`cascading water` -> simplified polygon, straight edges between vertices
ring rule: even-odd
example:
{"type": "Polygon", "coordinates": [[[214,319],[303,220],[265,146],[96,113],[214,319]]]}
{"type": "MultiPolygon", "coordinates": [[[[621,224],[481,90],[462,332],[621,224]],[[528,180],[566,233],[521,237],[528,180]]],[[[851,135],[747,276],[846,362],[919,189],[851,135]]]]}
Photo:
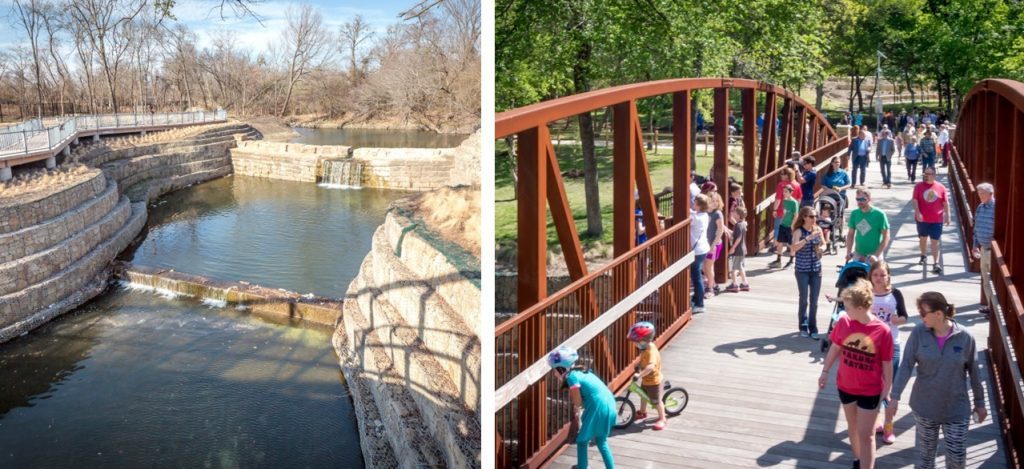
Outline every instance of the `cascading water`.
{"type": "Polygon", "coordinates": [[[347,189],[360,189],[363,172],[363,167],[362,162],[349,159],[347,160],[327,160],[323,161],[323,174],[319,185],[322,187],[347,189]]]}

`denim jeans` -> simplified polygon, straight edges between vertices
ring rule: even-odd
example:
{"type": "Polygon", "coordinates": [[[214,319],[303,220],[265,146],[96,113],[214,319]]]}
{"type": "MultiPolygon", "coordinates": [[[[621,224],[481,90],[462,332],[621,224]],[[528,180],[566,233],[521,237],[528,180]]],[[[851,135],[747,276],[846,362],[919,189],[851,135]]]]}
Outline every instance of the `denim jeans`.
{"type": "Polygon", "coordinates": [[[922,159],[922,170],[929,168],[935,169],[935,154],[930,155],[926,154],[922,159]]]}
{"type": "Polygon", "coordinates": [[[691,265],[690,270],[691,281],[693,290],[693,295],[692,302],[695,307],[703,307],[705,291],[702,270],[703,265],[706,258],[707,254],[703,254],[695,255],[694,261],[691,265]]]}
{"type": "Polygon", "coordinates": [[[800,330],[812,333],[818,333],[816,322],[817,307],[822,278],[822,271],[815,272],[795,272],[796,279],[798,284],[799,297],[798,324],[800,330]]]}
{"type": "Polygon", "coordinates": [[[884,156],[879,156],[879,160],[883,184],[891,184],[891,157],[882,155],[884,156]]]}
{"type": "Polygon", "coordinates": [[[853,158],[853,168],[851,174],[853,185],[863,185],[866,177],[866,170],[869,159],[867,155],[858,155],[853,158]],[[860,175],[859,182],[858,181],[858,170],[860,175]]]}
{"type": "Polygon", "coordinates": [[[907,175],[911,183],[916,182],[916,172],[919,160],[917,159],[911,160],[906,160],[907,175]]]}

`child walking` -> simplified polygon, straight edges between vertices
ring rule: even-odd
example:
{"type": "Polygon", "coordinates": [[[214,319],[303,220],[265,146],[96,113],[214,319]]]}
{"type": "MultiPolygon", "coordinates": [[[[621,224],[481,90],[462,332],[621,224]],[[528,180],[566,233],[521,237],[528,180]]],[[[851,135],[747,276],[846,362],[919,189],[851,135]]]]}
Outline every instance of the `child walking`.
{"type": "Polygon", "coordinates": [[[548,354],[548,363],[569,390],[574,415],[579,419],[579,431],[576,439],[578,463],[577,468],[582,469],[588,468],[587,452],[590,441],[594,440],[602,457],[606,469],[614,469],[614,462],[607,439],[615,423],[615,404],[614,395],[600,379],[588,369],[574,365],[579,357],[575,349],[566,346],[562,346],[548,354]]]}
{"type": "Polygon", "coordinates": [[[745,272],[745,257],[746,253],[745,244],[745,239],[747,228],[746,216],[747,214],[745,207],[739,206],[733,212],[734,217],[733,220],[734,226],[732,240],[729,252],[729,264],[730,268],[729,273],[731,280],[730,285],[725,289],[728,292],[750,291],[745,272]]]}
{"type": "Polygon", "coordinates": [[[793,197],[794,189],[790,186],[786,186],[783,190],[784,197],[782,203],[783,210],[784,210],[776,242],[776,251],[777,257],[775,261],[769,263],[768,268],[788,268],[793,262],[793,257],[791,256],[785,266],[781,266],[781,261],[782,253],[787,250],[792,242],[792,222],[796,213],[800,206],[798,201],[793,197]]]}
{"type": "MultiPolygon", "coordinates": [[[[661,371],[661,359],[659,350],[653,342],[655,335],[655,328],[652,323],[644,321],[633,324],[628,333],[628,340],[634,342],[641,351],[640,357],[639,370],[633,377],[642,379],[641,384],[644,391],[652,401],[656,403],[658,418],[653,427],[656,431],[663,430],[667,425],[664,403],[662,399],[662,385],[663,377],[661,371]]],[[[646,400],[641,400],[640,409],[636,416],[636,421],[645,421],[648,416],[646,410],[647,404],[646,400]]]]}

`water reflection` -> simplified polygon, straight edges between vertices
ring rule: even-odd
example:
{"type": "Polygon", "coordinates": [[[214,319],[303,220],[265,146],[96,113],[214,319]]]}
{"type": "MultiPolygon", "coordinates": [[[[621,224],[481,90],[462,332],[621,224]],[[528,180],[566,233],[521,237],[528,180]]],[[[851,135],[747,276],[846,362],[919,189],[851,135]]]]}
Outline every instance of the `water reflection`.
{"type": "Polygon", "coordinates": [[[297,143],[317,145],[344,145],[360,148],[364,147],[381,148],[449,148],[458,146],[469,134],[440,134],[431,132],[412,130],[347,129],[293,128],[300,136],[291,141],[297,143]]]}
{"type": "Polygon", "coordinates": [[[352,408],[326,331],[270,324],[231,310],[211,309],[194,300],[168,300],[148,293],[117,291],[104,295],[76,312],[0,347],[0,466],[7,467],[319,467],[362,467],[362,461],[352,408]]]}
{"type": "Polygon", "coordinates": [[[149,212],[149,230],[144,241],[126,258],[143,265],[168,268],[230,281],[242,280],[263,286],[334,297],[342,297],[370,248],[372,234],[383,221],[390,202],[409,193],[374,189],[348,190],[331,190],[307,183],[234,176],[180,190],[158,200],[149,212]]]}

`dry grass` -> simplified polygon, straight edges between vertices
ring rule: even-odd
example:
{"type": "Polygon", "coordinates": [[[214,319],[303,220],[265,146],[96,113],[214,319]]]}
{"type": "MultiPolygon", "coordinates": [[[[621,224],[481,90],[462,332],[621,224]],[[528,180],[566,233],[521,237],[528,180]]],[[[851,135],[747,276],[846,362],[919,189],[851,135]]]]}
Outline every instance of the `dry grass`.
{"type": "Polygon", "coordinates": [[[480,243],[481,191],[477,188],[459,187],[455,188],[446,187],[410,198],[406,206],[427,223],[428,229],[459,245],[468,251],[479,257],[481,248],[480,243]]]}
{"type": "Polygon", "coordinates": [[[11,206],[20,205],[47,197],[94,177],[102,171],[77,163],[69,163],[52,170],[41,169],[21,174],[9,181],[0,184],[0,206],[11,206]]]}

